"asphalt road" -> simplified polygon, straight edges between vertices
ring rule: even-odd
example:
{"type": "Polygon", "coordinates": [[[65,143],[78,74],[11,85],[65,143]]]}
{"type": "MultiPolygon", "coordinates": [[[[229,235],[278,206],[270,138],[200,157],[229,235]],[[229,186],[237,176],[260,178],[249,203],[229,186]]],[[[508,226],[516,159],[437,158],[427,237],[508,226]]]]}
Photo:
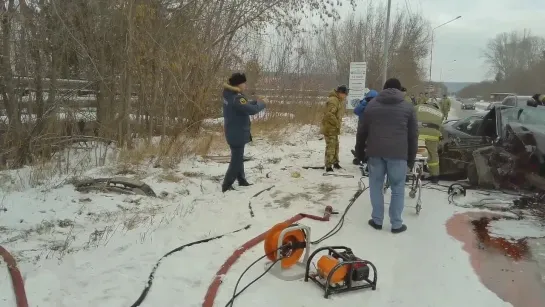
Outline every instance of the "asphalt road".
{"type": "Polygon", "coordinates": [[[477,106],[476,110],[462,110],[461,107],[461,102],[459,101],[453,100],[451,106],[451,111],[449,114],[449,118],[447,119],[462,119],[467,117],[477,112],[485,111],[484,110],[484,108],[483,108],[478,105],[477,106]]]}

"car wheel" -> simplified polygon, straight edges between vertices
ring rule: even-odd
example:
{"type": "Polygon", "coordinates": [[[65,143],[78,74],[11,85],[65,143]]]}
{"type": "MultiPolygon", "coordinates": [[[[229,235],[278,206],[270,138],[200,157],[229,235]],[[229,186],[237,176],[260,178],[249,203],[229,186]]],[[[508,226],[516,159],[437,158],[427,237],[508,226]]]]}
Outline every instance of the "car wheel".
{"type": "Polygon", "coordinates": [[[478,174],[475,162],[473,160],[467,167],[467,177],[469,182],[471,186],[478,186],[479,182],[478,178],[478,174]]]}

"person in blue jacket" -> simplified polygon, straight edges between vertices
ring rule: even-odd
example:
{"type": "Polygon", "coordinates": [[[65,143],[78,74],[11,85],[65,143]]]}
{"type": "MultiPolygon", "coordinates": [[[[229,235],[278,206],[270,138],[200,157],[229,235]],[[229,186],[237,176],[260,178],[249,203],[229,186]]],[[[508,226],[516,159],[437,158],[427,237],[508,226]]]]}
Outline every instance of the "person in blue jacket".
{"type": "MultiPolygon", "coordinates": [[[[354,109],[354,113],[358,116],[358,127],[361,123],[361,119],[362,121],[364,111],[368,103],[374,98],[378,95],[378,92],[374,90],[370,90],[364,97],[360,102],[354,109]]],[[[355,154],[355,150],[352,150],[352,152],[355,158],[354,157],[353,164],[355,165],[359,165],[360,161],[356,158],[355,154]]]]}
{"type": "Polygon", "coordinates": [[[259,113],[265,109],[265,99],[253,100],[248,100],[243,93],[246,88],[246,76],[242,73],[234,73],[224,85],[223,95],[223,109],[225,137],[231,151],[231,159],[222,184],[222,193],[233,189],[233,185],[236,180],[239,186],[248,186],[252,185],[246,179],[244,169],[244,150],[247,143],[251,142],[252,138],[250,130],[251,123],[250,116],[259,113]]]}
{"type": "Polygon", "coordinates": [[[359,120],[361,120],[363,116],[364,111],[368,103],[374,98],[378,95],[378,92],[374,90],[370,90],[364,97],[360,102],[354,109],[354,113],[359,117],[359,120]]]}

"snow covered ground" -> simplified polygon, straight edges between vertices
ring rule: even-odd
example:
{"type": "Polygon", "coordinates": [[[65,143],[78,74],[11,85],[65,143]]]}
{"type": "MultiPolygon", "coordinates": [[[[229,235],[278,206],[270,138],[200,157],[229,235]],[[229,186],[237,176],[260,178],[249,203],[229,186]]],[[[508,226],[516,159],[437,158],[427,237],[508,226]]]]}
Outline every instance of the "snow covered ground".
{"type": "MultiPolygon", "coordinates": [[[[156,273],[152,288],[142,306],[201,306],[206,292],[218,269],[233,252],[246,241],[300,212],[321,215],[326,205],[332,205],[336,211],[342,211],[357,188],[359,170],[351,164],[356,119],[352,116],[346,120],[345,134],[341,138],[341,161],[352,178],[322,176],[322,170],[306,170],[301,167],[322,165],[324,143],[319,140],[318,129],[310,125],[288,132],[289,137],[281,143],[257,140],[247,148],[246,155],[254,158],[245,164],[247,176],[255,185],[224,194],[220,190],[220,181],[226,169],[226,165],[196,157],[188,159],[171,172],[143,164],[132,176],[150,185],[160,197],[129,196],[102,192],[83,194],[75,191],[73,186],[52,184],[52,179],[33,187],[19,184],[16,173],[2,174],[4,190],[0,191],[0,245],[11,251],[17,259],[24,278],[30,305],[43,307],[86,306],[114,307],[129,306],[137,299],[147,282],[149,273],[159,258],[169,251],[183,244],[228,232],[249,225],[249,229],[212,242],[189,247],[164,259],[156,273]],[[253,218],[249,213],[248,202],[253,194],[272,186],[273,188],[252,199],[253,218]]],[[[281,281],[267,274],[236,299],[234,306],[242,307],[315,306],[428,306],[454,307],[463,306],[496,307],[511,306],[485,287],[474,272],[461,243],[447,234],[444,224],[453,214],[469,210],[450,205],[444,192],[427,189],[423,191],[423,210],[418,217],[415,213],[413,199],[407,198],[404,216],[409,231],[398,235],[391,234],[387,217],[384,231],[376,231],[367,225],[371,210],[368,193],[364,193],[352,208],[341,231],[320,245],[345,245],[351,247],[357,256],[375,263],[378,270],[378,287],[376,291],[368,290],[332,296],[329,300],[323,299],[323,293],[312,283],[281,281]]],[[[264,253],[260,244],[244,254],[223,279],[215,305],[223,307],[231,297],[237,279],[248,265],[264,253]]],[[[11,283],[4,263],[0,263],[0,306],[16,306],[11,283]]],[[[312,236],[317,239],[330,230],[340,218],[336,214],[330,222],[302,220],[302,224],[312,227],[312,236]]],[[[112,165],[86,170],[85,175],[92,177],[112,176],[117,170],[112,165]]],[[[242,279],[239,289],[263,272],[263,264],[257,264],[242,279]]],[[[516,229],[520,235],[519,225],[493,224],[494,229],[516,229]]],[[[474,200],[482,196],[470,193],[465,200],[474,200]]],[[[538,232],[532,227],[532,236],[538,232]]]]}
{"type": "Polygon", "coordinates": [[[495,237],[499,237],[506,238],[513,240],[517,240],[525,238],[540,238],[545,237],[545,228],[541,227],[538,221],[532,220],[499,220],[490,222],[489,228],[489,232],[491,236],[495,237]]]}
{"type": "Polygon", "coordinates": [[[478,102],[476,102],[476,105],[479,110],[480,109],[485,110],[488,106],[491,103],[483,101],[482,100],[478,102]]]}

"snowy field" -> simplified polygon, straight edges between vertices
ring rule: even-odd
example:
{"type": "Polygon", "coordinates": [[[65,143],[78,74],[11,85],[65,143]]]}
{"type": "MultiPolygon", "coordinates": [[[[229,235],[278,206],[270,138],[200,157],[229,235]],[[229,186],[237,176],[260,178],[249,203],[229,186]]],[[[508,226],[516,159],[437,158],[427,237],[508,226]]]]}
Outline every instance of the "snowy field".
{"type": "MultiPolygon", "coordinates": [[[[0,179],[10,183],[0,194],[0,244],[16,257],[24,279],[30,306],[49,307],[79,306],[124,307],[134,303],[146,285],[151,269],[164,254],[177,247],[193,241],[218,235],[251,225],[248,229],[211,242],[189,247],[164,259],[156,272],[152,287],[142,306],[202,306],[207,289],[224,261],[242,244],[276,224],[302,212],[321,216],[327,204],[342,212],[358,186],[359,170],[351,164],[356,120],[352,116],[345,121],[344,134],[341,138],[341,162],[354,178],[322,176],[321,170],[304,170],[302,166],[319,166],[323,164],[323,141],[319,140],[318,127],[307,126],[285,133],[290,137],[280,143],[270,143],[259,139],[247,148],[246,156],[254,158],[245,164],[248,179],[256,185],[222,195],[219,183],[228,165],[205,160],[199,157],[188,159],[170,173],[144,164],[132,175],[150,185],[159,197],[131,196],[102,192],[80,193],[70,184],[50,184],[63,181],[53,179],[34,187],[22,184],[15,173],[3,174],[0,179]],[[272,186],[270,190],[252,198],[254,194],[272,186]],[[251,198],[253,217],[247,204],[251,198]]],[[[364,193],[357,201],[347,216],[345,225],[339,233],[318,246],[345,245],[351,247],[358,257],[374,262],[378,270],[378,286],[376,291],[367,290],[337,295],[325,300],[322,291],[312,283],[280,281],[271,275],[266,275],[236,298],[233,306],[242,307],[350,306],[411,307],[432,306],[451,307],[468,306],[491,307],[511,306],[485,287],[474,272],[461,243],[447,234],[444,224],[454,213],[470,210],[450,205],[444,192],[428,189],[423,191],[423,210],[418,217],[414,209],[415,201],[407,197],[404,219],[409,231],[398,235],[391,234],[387,217],[384,231],[376,231],[367,225],[371,210],[368,193],[364,193]]],[[[223,279],[214,306],[224,306],[231,297],[238,278],[251,262],[263,255],[262,243],[243,254],[223,279]]],[[[4,264],[0,262],[0,307],[16,306],[10,279],[4,264]]],[[[538,236],[540,230],[529,224],[522,224],[499,223],[492,224],[495,232],[519,237],[527,233],[538,236]]],[[[335,214],[330,222],[320,222],[303,219],[301,223],[311,227],[313,239],[317,239],[329,231],[340,218],[335,214]]],[[[85,170],[85,175],[91,177],[113,177],[112,165],[85,170]]],[[[242,279],[239,289],[264,272],[263,261],[249,270],[242,279]]],[[[480,195],[468,193],[466,201],[478,199],[480,195]]]]}

